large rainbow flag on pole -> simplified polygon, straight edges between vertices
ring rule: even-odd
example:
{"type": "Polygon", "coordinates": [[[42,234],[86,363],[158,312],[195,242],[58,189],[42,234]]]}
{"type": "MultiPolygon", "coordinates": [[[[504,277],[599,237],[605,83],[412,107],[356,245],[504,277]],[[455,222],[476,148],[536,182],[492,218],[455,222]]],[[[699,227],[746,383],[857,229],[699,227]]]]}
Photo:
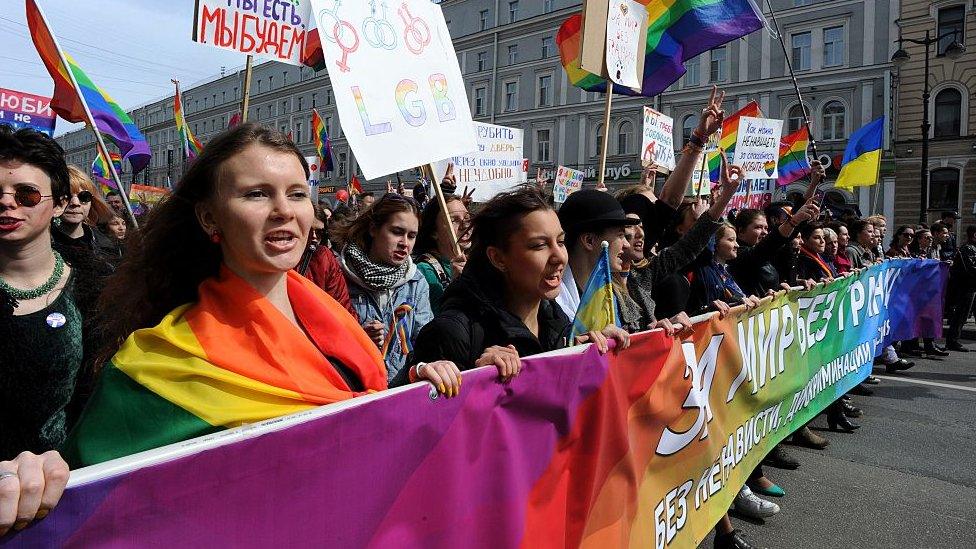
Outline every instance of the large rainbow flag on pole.
{"type": "Polygon", "coordinates": [[[804,125],[797,131],[781,139],[778,167],[779,176],[778,181],[778,186],[784,186],[804,177],[811,173],[811,166],[807,154],[810,138],[808,128],[804,125]]]}
{"type": "MultiPolygon", "coordinates": [[[[119,191],[118,187],[112,177],[111,170],[102,154],[97,154],[91,168],[91,173],[94,180],[98,183],[104,197],[110,191],[119,191]]],[[[117,174],[121,172],[121,167],[122,159],[121,155],[115,152],[110,152],[109,154],[111,161],[114,165],[117,174]]]]}
{"type": "Polygon", "coordinates": [[[617,324],[619,318],[612,285],[612,272],[609,259],[608,243],[604,241],[601,254],[588,279],[574,319],[570,337],[571,339],[591,331],[599,331],[611,324],[617,324]]]}
{"type": "Polygon", "coordinates": [[[312,111],[312,130],[315,149],[319,158],[322,172],[330,172],[334,170],[331,148],[331,144],[327,129],[323,120],[315,108],[312,111]]]}
{"type": "Polygon", "coordinates": [[[203,146],[199,141],[192,133],[185,119],[181,94],[178,81],[172,80],[176,87],[176,91],[174,99],[174,116],[176,127],[182,146],[185,159],[192,160],[196,158],[202,150],[203,146]]]}
{"type": "MultiPolygon", "coordinates": [[[[636,0],[647,9],[649,22],[641,95],[650,97],[658,95],[679,79],[686,71],[683,63],[707,51],[749,34],[764,25],[764,19],[752,0],[636,0]]],[[[567,19],[559,29],[556,39],[562,62],[571,83],[587,91],[606,91],[606,81],[597,75],[587,72],[580,67],[580,51],[583,19],[581,14],[574,14],[567,19]]],[[[634,90],[616,84],[613,92],[635,96],[634,90]]]]}
{"type": "Polygon", "coordinates": [[[734,156],[738,135],[739,122],[741,117],[763,117],[759,104],[755,101],[750,101],[747,105],[730,116],[725,118],[722,125],[721,137],[719,141],[719,150],[707,153],[709,176],[711,183],[720,181],[721,159],[721,150],[724,150],[730,162],[735,162],[734,156]]]}
{"type": "Polygon", "coordinates": [[[96,130],[111,140],[122,153],[122,157],[129,162],[135,174],[150,164],[151,152],[146,140],[126,112],[106,93],[95,84],[70,56],[60,48],[41,11],[35,0],[26,0],[26,15],[31,36],[40,57],[54,81],[55,87],[50,107],[67,121],[94,124],[96,130]]]}

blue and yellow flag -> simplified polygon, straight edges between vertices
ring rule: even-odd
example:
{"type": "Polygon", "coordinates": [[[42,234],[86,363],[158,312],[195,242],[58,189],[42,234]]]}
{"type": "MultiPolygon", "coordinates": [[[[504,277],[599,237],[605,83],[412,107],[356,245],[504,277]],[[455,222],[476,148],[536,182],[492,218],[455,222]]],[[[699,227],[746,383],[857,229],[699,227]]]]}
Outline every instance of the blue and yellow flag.
{"type": "Polygon", "coordinates": [[[608,243],[604,240],[602,252],[588,279],[575,316],[571,333],[571,339],[591,331],[599,331],[611,324],[617,324],[619,316],[612,288],[612,276],[609,258],[608,243]]]}
{"type": "Polygon", "coordinates": [[[852,134],[845,150],[841,171],[835,184],[837,188],[853,189],[854,187],[874,185],[878,182],[884,132],[885,117],[881,116],[864,126],[852,134]]]}

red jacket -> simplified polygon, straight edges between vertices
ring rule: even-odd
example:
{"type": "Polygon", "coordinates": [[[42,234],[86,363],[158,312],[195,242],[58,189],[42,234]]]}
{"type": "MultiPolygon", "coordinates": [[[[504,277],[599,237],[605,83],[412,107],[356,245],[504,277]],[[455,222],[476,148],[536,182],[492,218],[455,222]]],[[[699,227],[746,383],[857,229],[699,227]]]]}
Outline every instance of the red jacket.
{"type": "Polygon", "coordinates": [[[320,246],[315,249],[308,263],[308,267],[303,273],[301,268],[300,273],[313,282],[331,296],[352,314],[354,318],[358,318],[350,299],[345,278],[338,260],[332,251],[327,246],[320,246]]]}

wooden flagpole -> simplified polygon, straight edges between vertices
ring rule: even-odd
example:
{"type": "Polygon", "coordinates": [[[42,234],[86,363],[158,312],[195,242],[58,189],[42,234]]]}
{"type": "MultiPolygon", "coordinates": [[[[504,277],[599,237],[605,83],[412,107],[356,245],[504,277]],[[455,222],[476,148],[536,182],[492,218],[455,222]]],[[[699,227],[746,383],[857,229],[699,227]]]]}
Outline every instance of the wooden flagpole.
{"type": "MultiPolygon", "coordinates": [[[[429,174],[431,183],[434,188],[442,216],[446,222],[452,241],[454,253],[459,257],[463,254],[458,241],[458,236],[455,231],[448,211],[445,197],[441,185],[434,172],[432,164],[419,167],[422,175],[429,174]]],[[[450,173],[454,164],[449,164],[448,173],[450,173]]]]}
{"type": "Polygon", "coordinates": [[[598,177],[597,189],[605,189],[605,174],[609,136],[610,118],[612,106],[613,83],[607,79],[607,86],[605,108],[603,124],[603,132],[601,148],[600,167],[598,177]]]}
{"type": "Polygon", "coordinates": [[[244,77],[243,90],[241,120],[242,124],[247,122],[249,105],[249,98],[253,68],[253,55],[247,55],[244,77]]]}

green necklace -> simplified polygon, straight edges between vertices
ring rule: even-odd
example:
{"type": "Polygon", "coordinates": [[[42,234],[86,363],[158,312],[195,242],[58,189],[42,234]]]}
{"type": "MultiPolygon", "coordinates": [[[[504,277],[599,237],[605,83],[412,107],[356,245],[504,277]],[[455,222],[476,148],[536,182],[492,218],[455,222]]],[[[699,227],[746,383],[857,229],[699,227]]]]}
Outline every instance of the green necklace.
{"type": "Polygon", "coordinates": [[[12,287],[4,280],[0,277],[0,289],[7,293],[15,300],[20,301],[35,299],[44,295],[52,291],[63,275],[65,262],[62,257],[57,251],[53,251],[55,259],[55,265],[54,270],[50,278],[42,285],[36,288],[28,290],[23,290],[12,287]]]}

